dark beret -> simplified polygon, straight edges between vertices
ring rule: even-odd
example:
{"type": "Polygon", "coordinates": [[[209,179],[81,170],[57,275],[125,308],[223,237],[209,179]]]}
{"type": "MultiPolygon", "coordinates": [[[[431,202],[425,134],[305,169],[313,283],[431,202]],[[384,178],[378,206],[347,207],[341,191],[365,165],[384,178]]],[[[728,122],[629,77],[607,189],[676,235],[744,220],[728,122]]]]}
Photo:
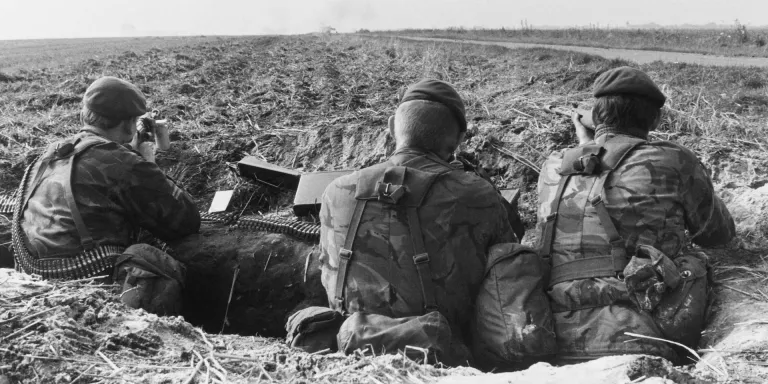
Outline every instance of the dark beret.
{"type": "Polygon", "coordinates": [[[646,73],[634,68],[625,66],[606,71],[595,80],[593,91],[594,97],[598,97],[621,94],[631,94],[645,97],[655,102],[660,109],[664,105],[666,98],[661,91],[646,73]]]}
{"type": "Polygon", "coordinates": [[[125,120],[145,114],[147,110],[145,96],[135,85],[115,77],[107,76],[98,79],[91,84],[86,91],[83,97],[83,102],[86,107],[93,112],[105,118],[114,119],[125,120]]]}
{"type": "Polygon", "coordinates": [[[440,103],[449,108],[459,124],[460,132],[465,132],[467,128],[467,123],[465,113],[465,106],[460,96],[450,84],[439,80],[430,79],[426,79],[413,84],[406,89],[401,99],[401,104],[408,101],[419,100],[430,101],[440,103]]]}

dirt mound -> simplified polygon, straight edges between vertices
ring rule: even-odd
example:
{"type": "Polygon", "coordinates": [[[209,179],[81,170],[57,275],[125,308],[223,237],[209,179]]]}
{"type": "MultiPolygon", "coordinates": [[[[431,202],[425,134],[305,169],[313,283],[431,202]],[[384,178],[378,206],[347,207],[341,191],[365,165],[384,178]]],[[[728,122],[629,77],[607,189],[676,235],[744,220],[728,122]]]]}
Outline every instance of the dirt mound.
{"type": "Polygon", "coordinates": [[[422,382],[453,374],[469,375],[479,373],[469,368],[443,369],[415,363],[400,356],[330,355],[311,355],[289,349],[279,340],[229,335],[207,334],[178,317],[158,317],[139,310],[128,309],[119,302],[113,286],[98,285],[89,280],[53,284],[0,268],[0,300],[3,304],[0,310],[0,382],[93,382],[97,381],[190,383],[215,381],[240,383],[253,381],[286,382],[321,381],[351,383],[374,379],[378,382],[391,382],[399,380],[422,382]]]}
{"type": "Polygon", "coordinates": [[[696,376],[674,367],[668,362],[662,358],[640,355],[625,355],[605,357],[585,363],[556,367],[546,363],[538,363],[523,371],[518,372],[466,377],[451,377],[440,380],[438,384],[453,384],[476,383],[481,381],[486,384],[500,384],[504,383],[527,384],[557,384],[561,383],[580,384],[650,383],[663,384],[702,384],[711,382],[700,376],[696,376]]]}

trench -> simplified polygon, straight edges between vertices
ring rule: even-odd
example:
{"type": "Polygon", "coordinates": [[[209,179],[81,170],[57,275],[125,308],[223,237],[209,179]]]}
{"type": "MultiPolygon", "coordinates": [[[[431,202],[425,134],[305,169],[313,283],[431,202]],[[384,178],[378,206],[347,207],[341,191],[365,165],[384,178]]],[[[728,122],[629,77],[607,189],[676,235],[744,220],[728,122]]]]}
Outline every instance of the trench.
{"type": "Polygon", "coordinates": [[[314,243],[298,240],[287,235],[234,228],[204,226],[199,234],[188,237],[172,245],[176,258],[185,264],[187,269],[186,282],[183,293],[183,307],[182,316],[193,325],[202,327],[206,332],[273,337],[284,337],[286,333],[284,326],[288,317],[297,310],[312,305],[327,306],[327,299],[321,283],[317,247],[314,243]]]}

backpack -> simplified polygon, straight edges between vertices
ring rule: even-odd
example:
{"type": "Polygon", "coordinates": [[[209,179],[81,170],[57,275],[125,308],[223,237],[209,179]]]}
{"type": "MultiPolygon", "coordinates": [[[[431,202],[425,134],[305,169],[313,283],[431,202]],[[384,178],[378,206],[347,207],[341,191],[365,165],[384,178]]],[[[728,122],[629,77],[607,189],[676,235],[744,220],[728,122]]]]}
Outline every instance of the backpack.
{"type": "Polygon", "coordinates": [[[147,244],[134,244],[126,249],[120,257],[116,260],[114,270],[114,282],[122,285],[120,298],[123,303],[132,308],[141,308],[151,313],[166,316],[175,316],[181,314],[182,304],[182,290],[184,285],[186,269],[181,263],[159,249],[147,244]]]}
{"type": "MultiPolygon", "coordinates": [[[[354,243],[363,213],[367,204],[372,201],[393,206],[406,212],[408,231],[406,243],[411,244],[412,264],[401,264],[402,273],[394,274],[388,283],[395,287],[418,285],[422,298],[420,307],[409,308],[414,315],[395,318],[375,313],[356,312],[344,321],[339,331],[337,339],[340,350],[349,353],[362,349],[371,349],[376,353],[394,353],[415,347],[425,352],[428,362],[438,361],[451,365],[464,363],[470,358],[468,350],[452,331],[452,326],[440,312],[435,297],[435,287],[430,266],[430,256],[425,249],[418,211],[434,182],[442,175],[451,171],[431,172],[404,166],[393,166],[385,162],[382,166],[368,168],[360,171],[355,196],[356,202],[344,243],[339,252],[339,265],[334,294],[334,307],[346,313],[345,287],[350,263],[366,265],[374,256],[355,251],[354,243]],[[407,269],[415,273],[416,281],[409,280],[407,269]]],[[[370,283],[356,279],[355,284],[370,283]]]]}
{"type": "Polygon", "coordinates": [[[540,258],[537,252],[530,248],[516,243],[504,243],[492,246],[489,252],[485,276],[476,301],[476,314],[473,324],[472,351],[479,368],[486,370],[511,370],[524,369],[536,362],[547,360],[555,355],[557,348],[553,317],[545,290],[546,267],[540,263],[540,258]]]}

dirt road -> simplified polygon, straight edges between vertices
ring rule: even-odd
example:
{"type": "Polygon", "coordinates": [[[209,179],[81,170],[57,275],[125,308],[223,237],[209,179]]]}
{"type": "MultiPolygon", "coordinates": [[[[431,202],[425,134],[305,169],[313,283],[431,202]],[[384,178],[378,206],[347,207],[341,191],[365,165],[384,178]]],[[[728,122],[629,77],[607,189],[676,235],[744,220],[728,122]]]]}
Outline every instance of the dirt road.
{"type": "Polygon", "coordinates": [[[448,42],[487,45],[496,45],[511,48],[544,48],[573,51],[600,56],[610,59],[620,59],[632,61],[642,64],[650,63],[656,61],[696,64],[714,66],[750,66],[768,68],[768,58],[742,57],[730,57],[677,52],[642,50],[621,49],[578,46],[507,42],[499,41],[459,40],[441,38],[408,37],[399,37],[406,40],[448,42]]]}

